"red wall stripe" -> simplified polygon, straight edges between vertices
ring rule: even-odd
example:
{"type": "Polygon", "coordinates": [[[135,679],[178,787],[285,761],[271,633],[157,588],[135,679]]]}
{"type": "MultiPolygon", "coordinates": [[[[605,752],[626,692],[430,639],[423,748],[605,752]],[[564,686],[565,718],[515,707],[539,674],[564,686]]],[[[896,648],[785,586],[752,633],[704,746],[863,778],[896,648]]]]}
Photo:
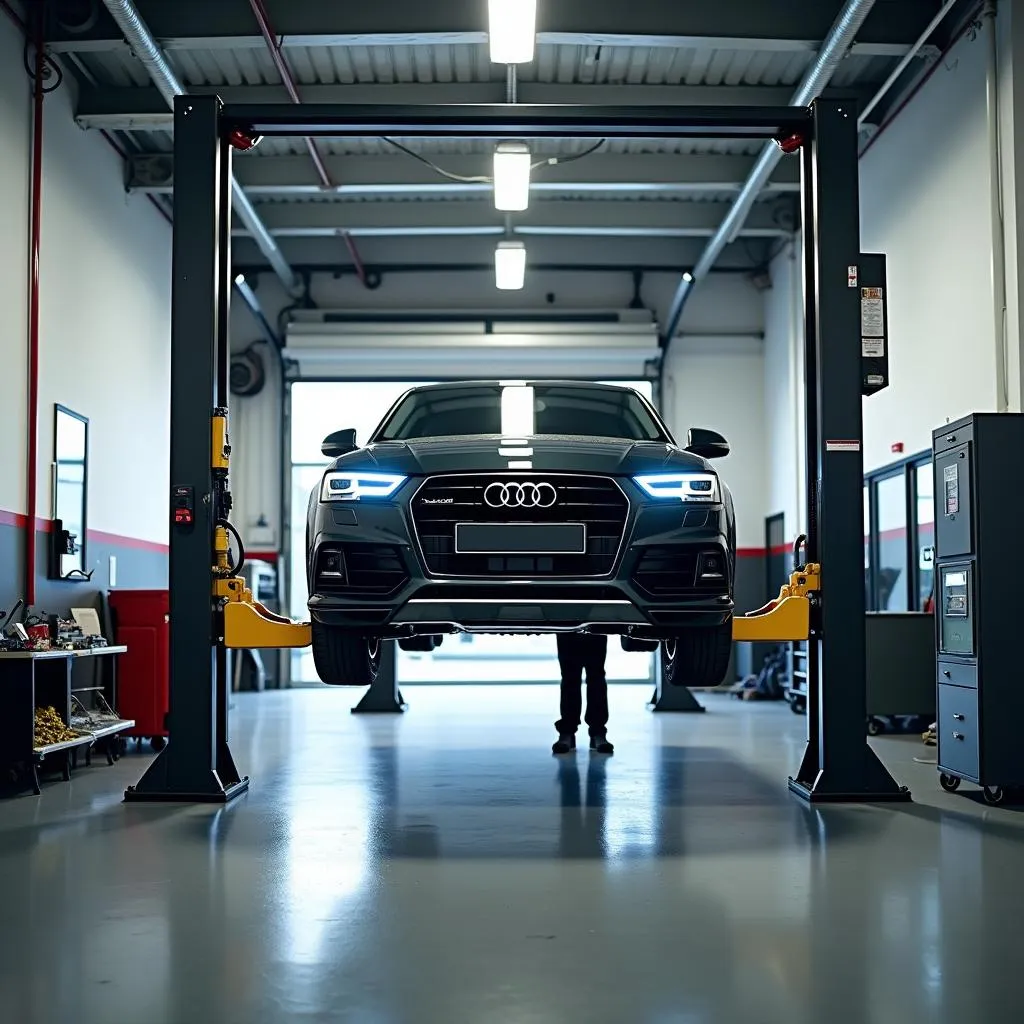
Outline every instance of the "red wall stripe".
{"type": "Polygon", "coordinates": [[[25,515],[0,509],[0,526],[12,526],[23,530],[27,525],[28,519],[25,515]]]}
{"type": "Polygon", "coordinates": [[[258,551],[260,550],[251,551],[247,549],[246,554],[247,559],[259,560],[271,563],[276,563],[281,555],[278,551],[258,551]]]}
{"type": "MultiPolygon", "coordinates": [[[[135,549],[155,552],[165,554],[169,553],[169,545],[128,536],[97,530],[89,529],[87,538],[97,541],[135,549]]],[[[0,509],[0,526],[12,526],[18,529],[27,529],[29,520],[27,516],[23,514],[0,509]]],[[[51,529],[51,521],[36,518],[36,528],[38,532],[48,533],[51,529]]]]}

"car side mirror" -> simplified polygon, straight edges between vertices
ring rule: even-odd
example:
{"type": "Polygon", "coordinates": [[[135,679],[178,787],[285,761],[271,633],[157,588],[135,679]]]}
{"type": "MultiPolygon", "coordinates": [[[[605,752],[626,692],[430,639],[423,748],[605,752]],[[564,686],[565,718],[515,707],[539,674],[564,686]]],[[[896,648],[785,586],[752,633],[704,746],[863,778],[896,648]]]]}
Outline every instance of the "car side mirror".
{"type": "Polygon", "coordinates": [[[330,458],[337,458],[358,449],[355,428],[336,431],[326,437],[322,443],[321,449],[323,454],[330,458]]]}
{"type": "Polygon", "coordinates": [[[724,437],[715,431],[701,428],[691,428],[688,433],[686,451],[706,459],[713,459],[727,456],[730,452],[730,446],[724,437]]]}

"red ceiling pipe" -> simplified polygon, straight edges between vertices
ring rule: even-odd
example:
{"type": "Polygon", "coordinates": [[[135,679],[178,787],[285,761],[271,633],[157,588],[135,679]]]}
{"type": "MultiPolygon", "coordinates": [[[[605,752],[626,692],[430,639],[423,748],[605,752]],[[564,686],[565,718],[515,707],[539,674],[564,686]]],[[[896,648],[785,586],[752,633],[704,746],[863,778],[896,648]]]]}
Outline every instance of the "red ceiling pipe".
{"type": "MultiPolygon", "coordinates": [[[[271,57],[286,89],[293,103],[300,104],[301,100],[295,79],[284,57],[279,40],[272,27],[263,0],[250,0],[250,6],[257,21],[271,57]]],[[[335,187],[315,140],[307,135],[304,140],[324,190],[335,187]]],[[[353,239],[346,231],[342,234],[349,251],[358,277],[363,285],[367,286],[367,276],[364,264],[353,239]]]]}

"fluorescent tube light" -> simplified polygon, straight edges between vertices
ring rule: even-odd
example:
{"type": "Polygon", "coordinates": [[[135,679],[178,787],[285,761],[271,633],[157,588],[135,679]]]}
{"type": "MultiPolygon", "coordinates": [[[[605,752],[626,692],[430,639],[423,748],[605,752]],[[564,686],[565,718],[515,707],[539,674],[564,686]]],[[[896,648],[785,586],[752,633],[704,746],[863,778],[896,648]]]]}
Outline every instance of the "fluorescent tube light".
{"type": "Polygon", "coordinates": [[[527,386],[503,387],[501,394],[501,426],[503,435],[513,434],[531,436],[535,433],[534,388],[527,386]]]}
{"type": "Polygon", "coordinates": [[[529,202],[531,159],[530,150],[525,143],[513,141],[499,143],[495,150],[493,160],[494,200],[497,211],[516,212],[527,210],[529,202]]]}
{"type": "Polygon", "coordinates": [[[491,61],[495,63],[513,64],[528,63],[534,59],[536,32],[536,0],[488,0],[488,30],[491,61]]]}
{"type": "Polygon", "coordinates": [[[518,290],[524,288],[526,263],[526,253],[525,244],[520,241],[500,241],[495,252],[495,277],[496,287],[501,290],[518,290]]]}

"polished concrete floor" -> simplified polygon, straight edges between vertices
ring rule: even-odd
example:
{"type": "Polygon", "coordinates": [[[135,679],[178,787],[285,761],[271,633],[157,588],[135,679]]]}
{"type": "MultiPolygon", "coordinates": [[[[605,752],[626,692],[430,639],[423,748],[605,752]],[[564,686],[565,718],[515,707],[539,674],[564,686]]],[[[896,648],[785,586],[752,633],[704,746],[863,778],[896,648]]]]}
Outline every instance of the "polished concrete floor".
{"type": "Polygon", "coordinates": [[[968,793],[942,794],[927,749],[912,738],[881,738],[875,747],[916,798],[910,805],[810,809],[788,794],[784,780],[800,758],[804,723],[786,708],[708,696],[706,716],[650,715],[641,686],[612,689],[614,758],[549,756],[555,687],[464,687],[411,689],[404,718],[350,716],[354,693],[325,689],[236,697],[232,747],[252,790],[228,808],[123,804],[119,797],[150,759],[137,754],[45,785],[43,794],[0,801],[0,1021],[10,1024],[246,1024],[350,1021],[359,1024],[590,1024],[846,1024],[1000,1024],[1024,1019],[1024,812],[987,808],[968,793]]]}

